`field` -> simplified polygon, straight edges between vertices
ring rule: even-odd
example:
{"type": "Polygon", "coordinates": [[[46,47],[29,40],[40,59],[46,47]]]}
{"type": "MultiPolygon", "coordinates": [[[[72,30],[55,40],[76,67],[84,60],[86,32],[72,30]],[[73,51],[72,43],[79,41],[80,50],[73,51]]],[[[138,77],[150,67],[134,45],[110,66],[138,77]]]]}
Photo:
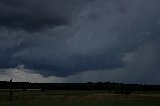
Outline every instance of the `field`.
{"type": "Polygon", "coordinates": [[[38,90],[33,91],[29,90],[28,91],[14,90],[12,100],[9,99],[9,91],[7,90],[0,90],[0,106],[160,106],[160,92],[135,92],[133,93],[129,96],[121,95],[117,95],[113,93],[109,93],[105,91],[48,91],[42,92],[38,90]]]}

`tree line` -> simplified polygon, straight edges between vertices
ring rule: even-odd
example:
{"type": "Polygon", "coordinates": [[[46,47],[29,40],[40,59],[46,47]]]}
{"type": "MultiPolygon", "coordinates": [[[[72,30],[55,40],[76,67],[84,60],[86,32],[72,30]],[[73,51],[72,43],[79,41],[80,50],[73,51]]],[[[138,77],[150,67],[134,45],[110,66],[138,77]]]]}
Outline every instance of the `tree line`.
{"type": "Polygon", "coordinates": [[[26,91],[28,89],[40,89],[41,91],[52,90],[90,90],[88,91],[95,90],[105,90],[109,92],[114,92],[116,94],[123,94],[130,95],[132,91],[160,91],[160,85],[152,85],[136,84],[126,84],[122,83],[108,82],[101,82],[93,83],[95,82],[81,83],[39,83],[23,82],[15,82],[9,81],[11,82],[5,81],[0,81],[0,89],[23,89],[21,90],[26,91]]]}

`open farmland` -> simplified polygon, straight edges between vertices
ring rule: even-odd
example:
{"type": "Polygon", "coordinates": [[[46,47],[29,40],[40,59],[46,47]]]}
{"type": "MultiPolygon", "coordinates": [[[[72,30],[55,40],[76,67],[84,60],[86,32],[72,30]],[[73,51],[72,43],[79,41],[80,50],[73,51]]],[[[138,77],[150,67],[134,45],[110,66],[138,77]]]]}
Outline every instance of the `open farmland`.
{"type": "Polygon", "coordinates": [[[14,91],[13,96],[11,101],[9,98],[9,91],[7,90],[1,90],[0,93],[0,106],[160,106],[160,92],[134,92],[129,96],[121,95],[119,94],[117,95],[113,93],[109,93],[105,91],[80,91],[66,90],[62,90],[48,91],[42,92],[39,90],[30,90],[26,91],[16,90],[12,90],[14,91]]]}

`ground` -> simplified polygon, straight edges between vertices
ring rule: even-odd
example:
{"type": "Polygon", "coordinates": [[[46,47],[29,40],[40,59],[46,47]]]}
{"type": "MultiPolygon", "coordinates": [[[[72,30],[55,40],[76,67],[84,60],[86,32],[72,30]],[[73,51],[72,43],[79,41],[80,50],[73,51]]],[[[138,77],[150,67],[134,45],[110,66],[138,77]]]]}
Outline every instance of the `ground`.
{"type": "Polygon", "coordinates": [[[117,95],[113,93],[109,93],[105,91],[48,91],[42,92],[39,90],[27,90],[29,91],[14,90],[12,100],[9,99],[9,91],[7,90],[1,90],[0,93],[0,106],[160,106],[160,92],[135,92],[133,93],[129,96],[121,95],[117,95]]]}

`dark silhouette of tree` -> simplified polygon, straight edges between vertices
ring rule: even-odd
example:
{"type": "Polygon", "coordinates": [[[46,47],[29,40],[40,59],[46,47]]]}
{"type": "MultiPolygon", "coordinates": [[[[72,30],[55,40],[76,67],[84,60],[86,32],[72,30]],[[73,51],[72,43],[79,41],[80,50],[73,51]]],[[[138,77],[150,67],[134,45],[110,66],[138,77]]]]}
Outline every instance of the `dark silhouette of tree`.
{"type": "Polygon", "coordinates": [[[10,81],[10,100],[12,100],[12,96],[13,92],[12,91],[12,78],[10,81]]]}

